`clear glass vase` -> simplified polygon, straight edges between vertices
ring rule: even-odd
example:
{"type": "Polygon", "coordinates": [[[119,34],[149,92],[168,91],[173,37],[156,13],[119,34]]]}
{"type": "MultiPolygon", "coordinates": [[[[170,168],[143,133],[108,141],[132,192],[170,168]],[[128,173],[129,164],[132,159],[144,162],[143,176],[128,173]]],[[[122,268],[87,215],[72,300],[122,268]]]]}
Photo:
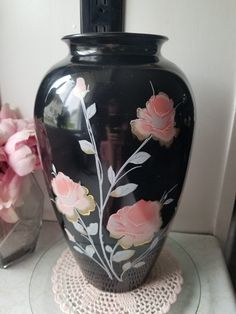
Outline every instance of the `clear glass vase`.
{"type": "Polygon", "coordinates": [[[19,218],[16,223],[8,223],[0,218],[0,268],[6,268],[13,263],[20,260],[29,253],[33,252],[36,246],[42,221],[43,206],[44,196],[38,183],[33,174],[29,174],[24,180],[21,196],[21,200],[17,207],[14,208],[16,213],[19,218]]]}

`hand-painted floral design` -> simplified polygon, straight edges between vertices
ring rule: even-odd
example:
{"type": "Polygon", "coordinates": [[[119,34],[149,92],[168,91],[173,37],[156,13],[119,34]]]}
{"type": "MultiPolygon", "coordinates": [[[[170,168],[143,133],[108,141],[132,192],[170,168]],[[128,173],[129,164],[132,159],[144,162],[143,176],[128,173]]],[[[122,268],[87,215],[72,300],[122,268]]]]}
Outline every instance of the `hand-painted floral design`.
{"type": "Polygon", "coordinates": [[[149,242],[153,239],[155,232],[159,231],[161,226],[162,222],[160,214],[161,204],[156,201],[149,201],[141,200],[130,206],[126,206],[118,210],[115,214],[111,215],[108,221],[107,228],[110,233],[110,236],[119,240],[120,245],[126,250],[132,246],[137,246],[142,245],[149,242]]]}
{"type": "Polygon", "coordinates": [[[95,210],[95,202],[93,196],[89,194],[88,189],[75,182],[61,172],[60,171],[52,181],[52,185],[53,191],[56,196],[56,205],[59,211],[66,215],[69,220],[76,221],[78,218],[77,210],[81,215],[88,215],[95,210]]]}
{"type": "Polygon", "coordinates": [[[142,141],[150,136],[155,140],[157,140],[164,145],[169,146],[172,142],[177,133],[177,129],[175,127],[175,113],[174,104],[173,100],[168,97],[165,93],[160,92],[158,95],[154,95],[150,98],[146,104],[146,108],[137,108],[137,115],[138,119],[131,121],[131,129],[133,134],[136,135],[139,140],[142,141]]]}
{"type": "Polygon", "coordinates": [[[83,78],[79,76],[72,91],[81,106],[86,124],[88,138],[78,140],[81,151],[87,155],[94,156],[98,185],[99,199],[95,201],[86,188],[72,180],[61,172],[57,173],[55,165],[51,166],[54,177],[51,182],[53,191],[56,196],[54,201],[59,211],[63,213],[71,223],[70,231],[64,227],[66,234],[74,250],[80,254],[84,254],[102,268],[110,279],[122,282],[125,273],[131,268],[136,269],[145,265],[145,259],[153,252],[162,236],[162,227],[161,208],[171,203],[173,199],[167,197],[175,187],[164,193],[160,201],[140,200],[131,205],[123,207],[109,217],[106,229],[110,234],[111,238],[109,244],[104,243],[104,228],[103,224],[104,212],[110,198],[123,198],[140,188],[135,182],[129,182],[127,174],[143,166],[153,156],[142,149],[152,138],[169,147],[177,133],[175,126],[175,110],[173,100],[163,93],[151,97],[143,109],[138,108],[137,113],[138,119],[131,121],[131,130],[142,142],[124,163],[115,171],[111,164],[106,171],[100,160],[91,122],[97,111],[95,102],[86,106],[84,98],[89,91],[89,87],[83,78]],[[136,247],[149,243],[142,253],[138,253],[136,247]],[[106,194],[104,192],[104,176],[109,184],[106,194]],[[96,207],[96,215],[90,215],[89,223],[84,217],[94,211],[96,207]],[[84,239],[80,243],[74,235],[73,231],[84,239]],[[120,185],[120,180],[126,178],[124,183],[120,185]]]}

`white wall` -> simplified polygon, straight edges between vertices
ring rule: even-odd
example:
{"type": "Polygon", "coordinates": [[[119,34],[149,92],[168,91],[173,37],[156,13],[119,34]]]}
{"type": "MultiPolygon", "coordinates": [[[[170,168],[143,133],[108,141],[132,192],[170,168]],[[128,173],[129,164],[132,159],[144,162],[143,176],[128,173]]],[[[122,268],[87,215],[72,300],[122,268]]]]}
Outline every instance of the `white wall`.
{"type": "MultiPolygon", "coordinates": [[[[236,0],[174,0],[170,1],[162,0],[148,0],[144,1],[126,0],[126,9],[125,30],[131,32],[153,33],[167,35],[170,39],[163,49],[163,54],[178,65],[185,73],[190,80],[195,97],[197,120],[192,157],[188,177],[182,197],[180,207],[173,226],[174,230],[208,233],[215,233],[224,241],[226,237],[232,210],[236,184],[236,164],[235,137],[232,138],[234,116],[235,112],[235,100],[236,20],[235,16],[236,8],[236,0]]],[[[50,66],[65,56],[67,48],[59,39],[66,34],[79,32],[79,0],[0,0],[0,87],[3,101],[20,107],[25,116],[32,115],[35,95],[41,79],[50,66]]]]}

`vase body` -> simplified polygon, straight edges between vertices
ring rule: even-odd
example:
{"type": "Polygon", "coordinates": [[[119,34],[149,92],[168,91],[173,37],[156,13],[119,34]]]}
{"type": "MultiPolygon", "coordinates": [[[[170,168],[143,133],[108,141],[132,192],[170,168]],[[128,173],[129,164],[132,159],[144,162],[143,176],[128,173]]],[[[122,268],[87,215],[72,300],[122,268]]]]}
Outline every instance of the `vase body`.
{"type": "Polygon", "coordinates": [[[30,174],[23,178],[22,179],[22,183],[20,199],[14,209],[18,217],[17,221],[14,223],[8,223],[0,218],[0,268],[6,268],[10,265],[18,261],[24,257],[29,253],[31,253],[35,250],[42,222],[43,205],[44,197],[42,192],[33,174],[30,174]]]}
{"type": "Polygon", "coordinates": [[[35,120],[44,168],[45,177],[56,215],[70,247],[86,278],[99,289],[116,292],[130,291],[143,283],[162,248],[171,221],[175,213],[185,177],[191,145],[194,123],[193,101],[186,80],[180,70],[161,56],[160,48],[166,38],[161,36],[123,33],[105,34],[75,35],[64,37],[70,48],[70,54],[67,58],[50,70],[42,82],[37,95],[35,107],[35,120]]]}

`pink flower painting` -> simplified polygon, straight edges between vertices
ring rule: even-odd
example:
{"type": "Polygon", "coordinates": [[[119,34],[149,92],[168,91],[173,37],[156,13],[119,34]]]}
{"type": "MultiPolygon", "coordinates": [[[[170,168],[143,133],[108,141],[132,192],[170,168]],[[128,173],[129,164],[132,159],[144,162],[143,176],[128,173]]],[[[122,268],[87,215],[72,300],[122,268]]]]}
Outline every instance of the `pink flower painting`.
{"type": "Polygon", "coordinates": [[[56,205],[58,210],[64,214],[70,220],[75,221],[79,218],[76,210],[82,215],[88,215],[95,210],[95,202],[93,196],[89,194],[89,190],[77,183],[76,183],[67,176],[60,172],[59,172],[56,177],[52,179],[52,185],[53,191],[56,196],[56,201],[55,199],[56,205]]]}
{"type": "Polygon", "coordinates": [[[110,236],[114,238],[119,239],[119,243],[124,249],[128,249],[132,246],[137,246],[145,244],[150,242],[153,238],[155,233],[160,229],[162,222],[160,214],[161,204],[156,201],[149,201],[141,200],[130,206],[126,206],[118,210],[115,214],[111,215],[108,221],[107,225],[107,229],[110,233],[110,236]]]}
{"type": "MultiPolygon", "coordinates": [[[[161,201],[155,200],[140,200],[131,205],[125,205],[137,195],[141,195],[142,189],[139,184],[140,176],[128,176],[130,172],[142,167],[144,174],[147,160],[154,160],[149,150],[144,149],[145,145],[151,140],[159,141],[160,145],[170,146],[177,134],[177,129],[175,125],[175,115],[176,111],[173,100],[163,93],[159,93],[151,97],[144,108],[137,108],[137,119],[130,121],[132,133],[141,141],[130,156],[124,161],[115,156],[115,158],[110,158],[112,148],[114,154],[119,155],[114,147],[109,147],[109,143],[120,145],[120,135],[108,134],[107,139],[100,141],[98,147],[93,131],[94,127],[92,118],[97,112],[96,103],[87,104],[84,99],[90,88],[82,77],[78,77],[72,92],[75,99],[81,106],[86,124],[89,138],[80,138],[79,143],[81,151],[94,161],[94,169],[96,169],[96,177],[93,188],[98,196],[95,201],[88,189],[61,172],[57,164],[50,164],[50,173],[55,177],[50,181],[54,195],[52,199],[58,211],[63,214],[66,221],[64,227],[67,237],[72,244],[76,253],[82,254],[93,260],[107,275],[112,280],[122,282],[125,278],[125,273],[140,267],[146,267],[148,257],[158,244],[164,228],[160,230],[162,226],[161,209],[164,214],[164,206],[175,200],[171,198],[167,199],[168,195],[175,187],[164,193],[161,201]],[[110,208],[114,203],[114,199],[119,199],[123,207],[113,214],[110,213],[110,208]],[[83,237],[82,241],[78,240],[77,235],[83,237]],[[104,221],[108,221],[105,228],[104,221]],[[66,227],[71,223],[70,229],[66,227]],[[95,213],[89,216],[97,208],[95,213]],[[135,180],[130,182],[131,177],[135,180]]],[[[154,95],[154,88],[150,81],[152,88],[154,95]]]]}
{"type": "Polygon", "coordinates": [[[142,141],[150,136],[155,140],[157,140],[162,144],[168,146],[172,143],[173,139],[177,134],[177,130],[175,127],[175,112],[173,100],[168,97],[165,93],[160,92],[158,95],[154,95],[150,98],[146,104],[146,108],[137,108],[137,119],[131,121],[131,130],[134,135],[136,135],[139,140],[142,141]]]}

